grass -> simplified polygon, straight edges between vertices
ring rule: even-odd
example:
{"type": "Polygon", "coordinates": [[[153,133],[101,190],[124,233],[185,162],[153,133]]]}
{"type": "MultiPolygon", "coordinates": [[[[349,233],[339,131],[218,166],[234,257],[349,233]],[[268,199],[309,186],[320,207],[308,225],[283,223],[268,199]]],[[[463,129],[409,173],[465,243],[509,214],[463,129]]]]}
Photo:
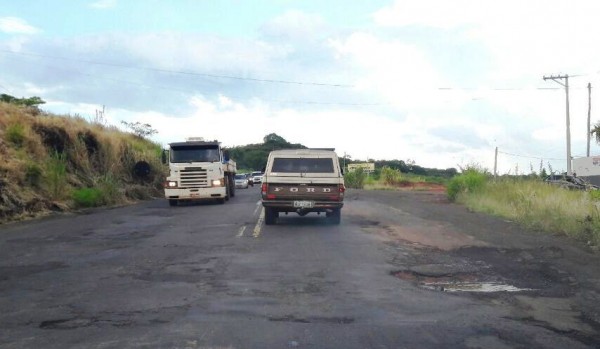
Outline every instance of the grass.
{"type": "Polygon", "coordinates": [[[15,146],[20,148],[23,144],[25,140],[25,128],[22,124],[18,123],[17,123],[10,125],[6,128],[5,132],[5,136],[7,140],[13,144],[15,146]]]}
{"type": "Polygon", "coordinates": [[[104,202],[103,198],[103,194],[101,190],[97,188],[83,188],[75,190],[72,194],[72,198],[75,203],[79,207],[94,207],[101,206],[104,202]]]}
{"type": "Polygon", "coordinates": [[[0,187],[0,197],[10,196],[11,200],[0,200],[0,222],[26,216],[30,216],[48,209],[88,206],[108,205],[160,195],[159,188],[165,173],[165,168],[160,162],[161,146],[153,142],[122,131],[115,127],[90,122],[80,116],[56,115],[45,113],[33,113],[30,109],[0,102],[0,182],[7,185],[0,187]],[[132,169],[136,162],[142,160],[151,164],[153,179],[140,184],[133,176],[132,169]],[[101,201],[92,191],[99,190],[101,201]]]}
{"type": "Polygon", "coordinates": [[[375,174],[367,176],[364,181],[364,189],[371,190],[413,190],[417,191],[424,190],[429,190],[433,187],[438,186],[446,186],[448,182],[448,179],[437,177],[417,175],[409,173],[388,173],[386,178],[382,172],[380,175],[375,174]]]}
{"type": "Polygon", "coordinates": [[[549,185],[539,180],[511,179],[503,179],[496,181],[487,181],[476,190],[460,192],[455,199],[475,211],[484,212],[518,222],[527,228],[546,232],[563,234],[585,242],[589,245],[600,246],[600,204],[598,192],[588,192],[568,190],[549,185]]]}

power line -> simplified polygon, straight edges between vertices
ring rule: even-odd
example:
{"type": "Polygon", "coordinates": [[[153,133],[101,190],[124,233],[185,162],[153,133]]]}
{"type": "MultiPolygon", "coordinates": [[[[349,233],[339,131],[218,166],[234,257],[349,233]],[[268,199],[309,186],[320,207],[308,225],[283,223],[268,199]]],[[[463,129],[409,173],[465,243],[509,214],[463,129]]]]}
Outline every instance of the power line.
{"type": "Polygon", "coordinates": [[[0,87],[10,94],[12,95],[13,94],[9,89],[4,86],[0,84],[0,87]]]}
{"type": "Polygon", "coordinates": [[[531,88],[478,88],[458,87],[439,87],[438,90],[447,91],[452,91],[456,90],[461,91],[483,91],[487,90],[494,91],[516,91],[539,90],[559,90],[560,88],[539,87],[531,88]]]}
{"type": "Polygon", "coordinates": [[[567,159],[556,158],[540,157],[539,157],[523,155],[510,153],[498,150],[498,153],[501,153],[507,155],[523,158],[535,159],[540,160],[546,160],[563,161],[567,159]]]}
{"type": "Polygon", "coordinates": [[[229,79],[247,81],[284,84],[306,85],[330,87],[347,88],[354,87],[354,85],[346,84],[339,84],[315,82],[272,79],[266,79],[225,75],[205,73],[190,71],[183,71],[149,67],[141,67],[137,66],[114,63],[71,58],[59,56],[36,54],[38,53],[18,52],[10,50],[0,50],[0,52],[17,55],[56,59],[71,61],[90,64],[108,66],[122,68],[143,70],[157,72],[186,75],[229,79]]]}
{"type": "MultiPolygon", "coordinates": [[[[108,80],[146,88],[153,88],[178,92],[185,93],[190,93],[190,91],[186,90],[163,86],[155,85],[150,85],[143,83],[127,80],[114,78],[76,71],[73,71],[47,65],[40,65],[44,68],[55,71],[61,71],[66,73],[75,74],[108,80]]],[[[285,104],[297,104],[320,105],[330,105],[353,106],[375,106],[388,105],[388,103],[359,103],[337,102],[310,101],[292,100],[281,100],[260,98],[261,101],[285,104]]],[[[227,96],[236,99],[244,99],[243,97],[232,95],[227,96]]],[[[248,98],[256,98],[254,97],[245,97],[248,98]]]]}

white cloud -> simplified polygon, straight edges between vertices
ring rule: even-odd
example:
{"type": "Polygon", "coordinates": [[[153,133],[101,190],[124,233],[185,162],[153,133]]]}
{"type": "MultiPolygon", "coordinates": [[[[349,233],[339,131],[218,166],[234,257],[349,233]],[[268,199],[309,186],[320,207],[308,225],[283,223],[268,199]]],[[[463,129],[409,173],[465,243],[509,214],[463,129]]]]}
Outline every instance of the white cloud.
{"type": "Polygon", "coordinates": [[[421,0],[423,1],[397,0],[394,4],[377,11],[373,16],[375,23],[384,27],[401,27],[412,26],[436,28],[444,31],[461,30],[473,40],[480,42],[488,48],[495,65],[491,78],[504,79],[532,75],[539,76],[578,68],[586,70],[575,73],[596,72],[600,67],[595,59],[600,53],[600,47],[587,41],[591,33],[600,32],[600,24],[597,20],[597,15],[600,11],[600,2],[592,0],[569,1],[555,0],[532,0],[525,2],[519,0],[493,1],[486,0],[482,1],[459,0],[453,1],[421,0]]]}
{"type": "Polygon", "coordinates": [[[116,6],[117,2],[117,0],[99,0],[95,2],[89,4],[90,7],[98,9],[106,9],[113,8],[116,6]]]}
{"type": "Polygon", "coordinates": [[[0,31],[11,34],[35,34],[40,32],[39,29],[29,24],[24,20],[20,18],[14,17],[0,17],[0,31]]]}
{"type": "Polygon", "coordinates": [[[290,10],[274,18],[270,21],[264,24],[261,29],[262,33],[268,36],[285,38],[287,40],[291,40],[295,41],[302,40],[312,40],[320,37],[325,34],[327,26],[323,18],[317,14],[311,14],[296,10],[290,10]]]}

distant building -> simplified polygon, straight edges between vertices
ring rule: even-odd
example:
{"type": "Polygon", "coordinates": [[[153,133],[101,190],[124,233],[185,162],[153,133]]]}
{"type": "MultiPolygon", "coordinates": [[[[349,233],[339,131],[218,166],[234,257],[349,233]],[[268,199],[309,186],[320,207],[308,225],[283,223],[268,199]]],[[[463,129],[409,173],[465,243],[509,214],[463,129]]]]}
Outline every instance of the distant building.
{"type": "Polygon", "coordinates": [[[572,170],[577,176],[582,178],[592,184],[600,186],[600,156],[593,156],[589,157],[585,157],[573,159],[572,164],[572,170]]]}
{"type": "Polygon", "coordinates": [[[374,172],[375,170],[375,164],[373,163],[352,163],[354,164],[349,164],[347,165],[348,169],[348,172],[352,172],[358,169],[358,168],[362,168],[364,172],[369,174],[374,172]]]}

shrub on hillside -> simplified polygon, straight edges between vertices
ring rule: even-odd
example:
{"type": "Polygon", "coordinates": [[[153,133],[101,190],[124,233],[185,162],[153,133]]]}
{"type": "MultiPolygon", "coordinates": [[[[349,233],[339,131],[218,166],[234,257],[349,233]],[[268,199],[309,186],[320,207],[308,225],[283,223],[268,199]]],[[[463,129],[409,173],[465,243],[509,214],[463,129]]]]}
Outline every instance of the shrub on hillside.
{"type": "Polygon", "coordinates": [[[43,172],[41,167],[35,163],[29,163],[25,171],[25,179],[28,184],[33,187],[38,187],[40,183],[40,181],[42,177],[43,172]]]}
{"type": "Polygon", "coordinates": [[[25,128],[22,124],[18,123],[10,125],[6,128],[5,135],[7,140],[17,147],[21,147],[23,144],[25,140],[25,128]]]}
{"type": "Polygon", "coordinates": [[[46,165],[46,177],[48,189],[52,199],[60,199],[64,194],[64,190],[67,185],[67,165],[66,156],[55,151],[50,157],[46,165]]]}
{"type": "Polygon", "coordinates": [[[75,190],[72,194],[72,198],[75,203],[78,207],[96,207],[104,204],[103,195],[102,191],[98,188],[83,188],[75,190]]]}

